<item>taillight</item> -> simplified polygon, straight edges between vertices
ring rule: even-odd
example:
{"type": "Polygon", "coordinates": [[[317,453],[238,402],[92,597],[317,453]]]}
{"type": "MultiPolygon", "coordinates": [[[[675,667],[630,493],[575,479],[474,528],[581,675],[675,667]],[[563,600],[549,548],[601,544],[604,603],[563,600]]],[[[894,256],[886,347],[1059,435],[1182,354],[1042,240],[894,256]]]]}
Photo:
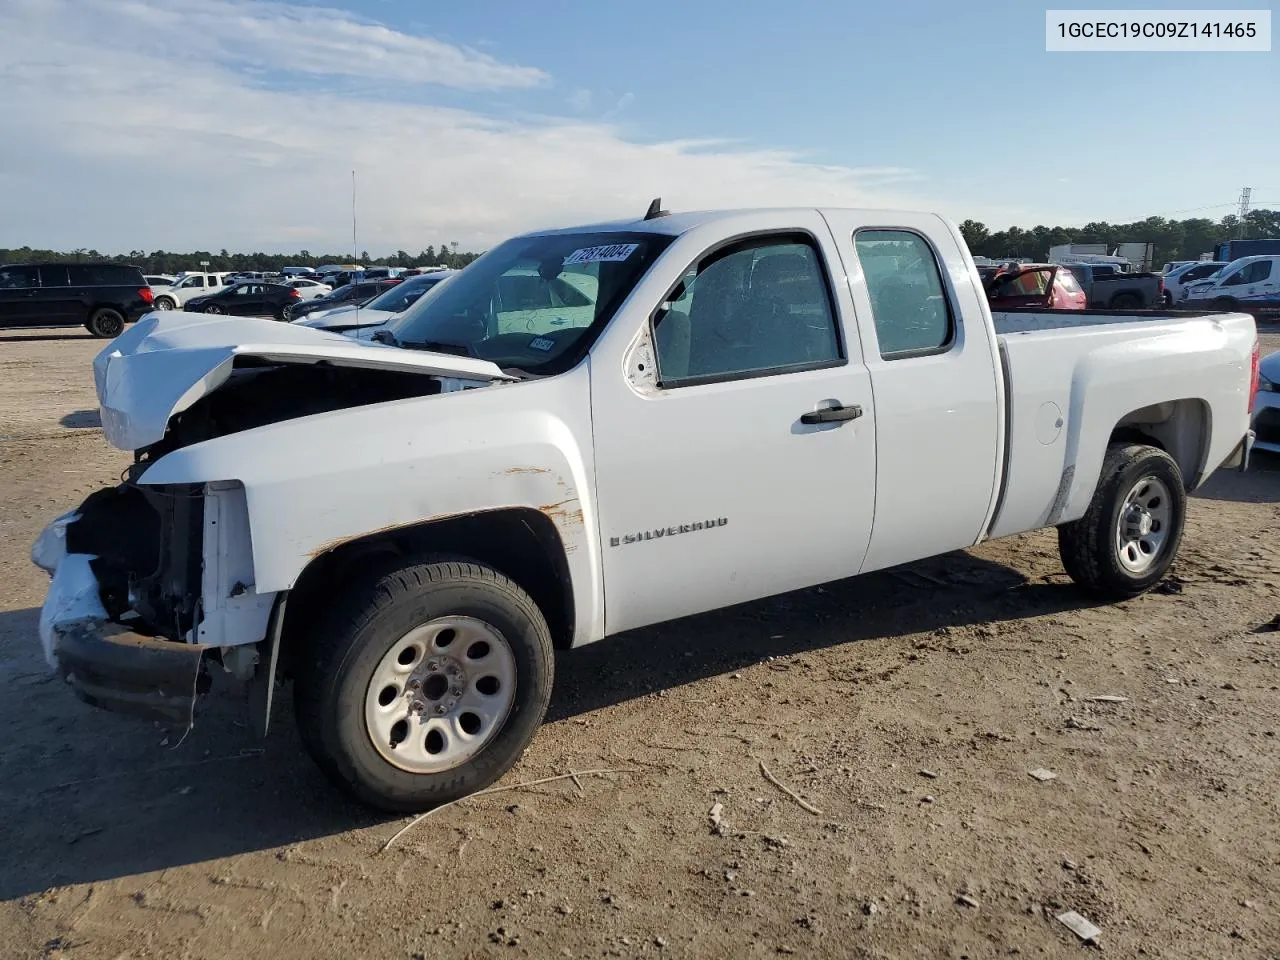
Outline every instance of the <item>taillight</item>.
{"type": "Polygon", "coordinates": [[[300,299],[300,292],[296,289],[291,289],[289,295],[291,299],[300,299]]]}
{"type": "Polygon", "coordinates": [[[1250,392],[1249,395],[1248,410],[1252,412],[1258,391],[1259,387],[1260,363],[1260,345],[1259,341],[1255,339],[1252,353],[1251,366],[1250,392]]]}
{"type": "Polygon", "coordinates": [[[1158,293],[1163,295],[1165,291],[1165,283],[1163,277],[1160,277],[1158,281],[1158,293]]]}
{"type": "Polygon", "coordinates": [[[138,290],[138,293],[145,303],[150,304],[154,302],[154,295],[150,287],[143,287],[138,290]]]}

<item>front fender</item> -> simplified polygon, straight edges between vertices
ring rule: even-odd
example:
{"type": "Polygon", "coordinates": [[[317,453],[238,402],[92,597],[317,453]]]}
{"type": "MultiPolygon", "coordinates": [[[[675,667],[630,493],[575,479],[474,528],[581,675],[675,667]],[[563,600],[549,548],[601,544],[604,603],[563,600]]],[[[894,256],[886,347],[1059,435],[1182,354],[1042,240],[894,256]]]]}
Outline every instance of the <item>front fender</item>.
{"type": "Polygon", "coordinates": [[[602,581],[597,520],[591,495],[592,455],[588,364],[546,380],[491,386],[336,411],[270,425],[188,446],[162,457],[141,476],[140,484],[238,482],[244,487],[251,536],[255,591],[260,594],[290,589],[313,557],[353,539],[426,521],[503,508],[524,507],[540,510],[553,522],[563,543],[575,601],[575,644],[600,637],[603,629],[602,581]]]}

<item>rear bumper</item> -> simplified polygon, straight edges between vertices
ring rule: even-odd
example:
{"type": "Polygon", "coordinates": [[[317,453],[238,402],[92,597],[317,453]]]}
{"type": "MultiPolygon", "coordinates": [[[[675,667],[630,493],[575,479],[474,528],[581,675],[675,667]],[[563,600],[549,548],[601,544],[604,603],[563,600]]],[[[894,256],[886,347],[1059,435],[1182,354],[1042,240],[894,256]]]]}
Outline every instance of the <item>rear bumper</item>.
{"type": "Polygon", "coordinates": [[[206,647],[156,639],[129,632],[107,634],[101,625],[79,622],[57,628],[57,642],[54,653],[59,669],[80,699],[92,705],[112,711],[175,724],[187,724],[193,715],[195,700],[203,683],[207,688],[208,675],[202,675],[201,666],[206,647]]]}

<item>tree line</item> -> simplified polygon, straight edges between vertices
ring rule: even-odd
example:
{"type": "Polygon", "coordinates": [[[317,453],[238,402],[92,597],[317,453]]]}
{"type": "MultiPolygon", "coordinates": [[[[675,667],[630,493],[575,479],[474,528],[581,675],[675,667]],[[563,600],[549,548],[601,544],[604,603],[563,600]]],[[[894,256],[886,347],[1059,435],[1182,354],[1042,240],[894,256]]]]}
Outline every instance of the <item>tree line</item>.
{"type": "MultiPolygon", "coordinates": [[[[1130,223],[1116,224],[1093,222],[1080,227],[1055,227],[1039,226],[1029,229],[1014,227],[993,233],[982,223],[971,219],[961,222],[959,228],[973,254],[995,260],[1021,258],[1036,260],[1045,259],[1051,246],[1075,243],[1105,243],[1110,251],[1123,242],[1149,242],[1155,244],[1155,266],[1171,261],[1198,259],[1201,254],[1212,253],[1218,243],[1241,236],[1241,223],[1237,216],[1229,215],[1218,221],[1202,218],[1180,220],[1152,217],[1130,223]]],[[[1280,211],[1259,209],[1250,212],[1245,219],[1243,236],[1250,238],[1280,238],[1280,211]]]]}
{"type": "MultiPolygon", "coordinates": [[[[1230,214],[1218,221],[1202,218],[1180,220],[1152,217],[1130,223],[1093,222],[1080,227],[1038,226],[1028,229],[1014,227],[993,233],[981,222],[966,218],[958,227],[974,255],[998,259],[1024,258],[1038,260],[1047,256],[1050,247],[1070,243],[1106,243],[1109,250],[1123,242],[1152,242],[1155,246],[1155,262],[1198,259],[1203,253],[1211,253],[1218,243],[1241,235],[1240,218],[1230,214]]],[[[51,251],[24,247],[15,249],[0,248],[0,263],[122,261],[137,265],[149,274],[198,269],[202,261],[208,261],[210,271],[279,271],[282,267],[354,262],[351,253],[315,254],[305,249],[293,254],[241,253],[197,251],[187,253],[133,250],[123,255],[103,254],[96,250],[51,251]]],[[[451,244],[442,243],[438,248],[430,245],[415,255],[401,249],[391,255],[372,259],[366,250],[354,261],[366,266],[422,267],[431,266],[462,268],[481,254],[456,251],[451,244]]],[[[1262,209],[1251,211],[1245,219],[1243,235],[1250,238],[1280,237],[1280,211],[1262,209]]]]}
{"type": "Polygon", "coordinates": [[[365,266],[419,267],[438,266],[461,268],[477,258],[479,253],[455,251],[450,244],[441,244],[439,248],[430,245],[415,255],[403,250],[389,256],[371,258],[367,250],[353,258],[352,253],[316,254],[304,249],[292,254],[242,253],[199,251],[184,253],[156,250],[149,253],[141,250],[133,250],[126,254],[110,254],[91,249],[64,251],[43,250],[24,247],[13,249],[0,248],[0,263],[121,261],[136,265],[146,274],[173,274],[183,270],[201,270],[201,262],[207,262],[210,272],[252,271],[277,272],[287,266],[307,266],[356,263],[365,266]]]}

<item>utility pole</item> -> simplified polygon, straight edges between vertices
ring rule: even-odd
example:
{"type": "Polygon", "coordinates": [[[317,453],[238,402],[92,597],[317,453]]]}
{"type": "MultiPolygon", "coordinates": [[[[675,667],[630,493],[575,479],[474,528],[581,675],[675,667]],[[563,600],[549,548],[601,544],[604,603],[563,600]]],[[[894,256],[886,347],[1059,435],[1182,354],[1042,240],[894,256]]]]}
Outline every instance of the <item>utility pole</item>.
{"type": "Polygon", "coordinates": [[[1247,223],[1246,219],[1250,211],[1251,193],[1251,188],[1246,186],[1242,190],[1239,202],[1239,210],[1238,239],[1244,239],[1247,231],[1247,223]]]}

